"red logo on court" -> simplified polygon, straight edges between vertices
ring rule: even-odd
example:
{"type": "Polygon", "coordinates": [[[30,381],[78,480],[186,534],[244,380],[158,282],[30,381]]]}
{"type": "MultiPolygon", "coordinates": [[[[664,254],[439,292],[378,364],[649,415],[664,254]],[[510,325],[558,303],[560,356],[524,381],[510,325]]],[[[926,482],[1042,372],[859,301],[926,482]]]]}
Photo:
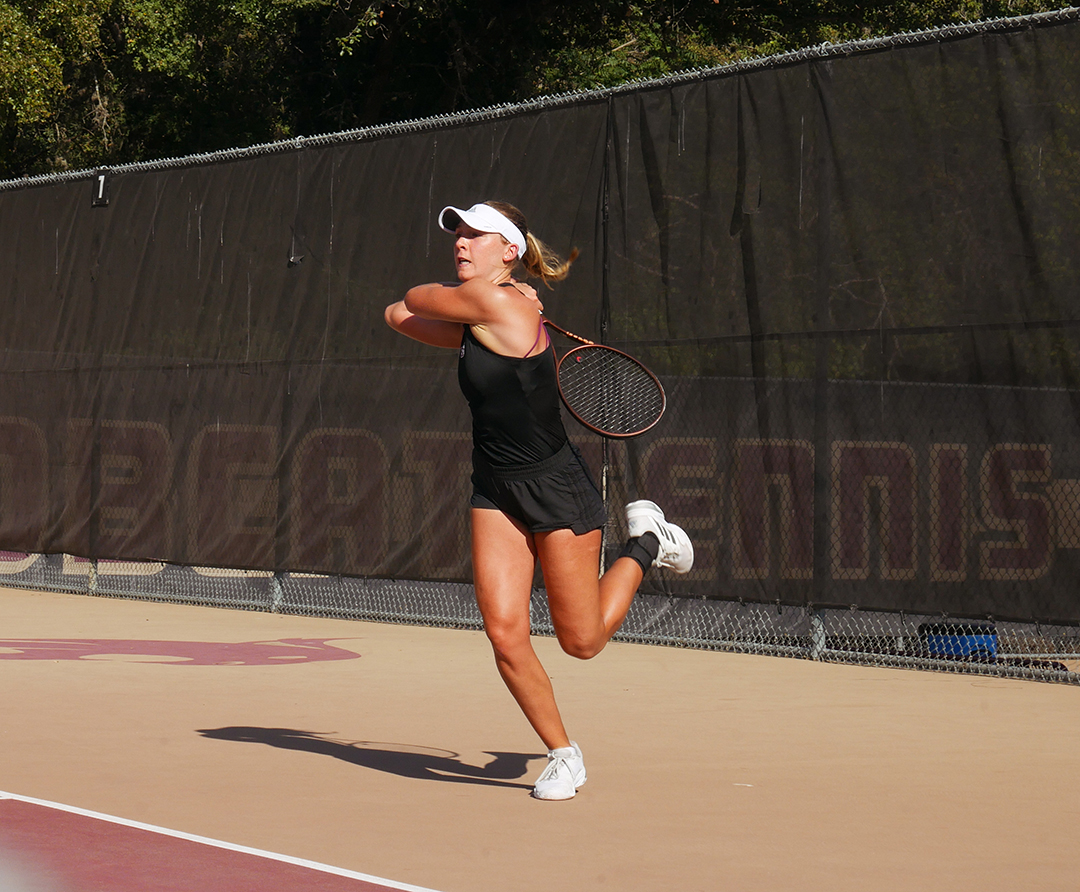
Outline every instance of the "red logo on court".
{"type": "Polygon", "coordinates": [[[213,642],[105,639],[0,639],[0,660],[71,660],[160,663],[191,666],[265,666],[356,659],[360,654],[329,644],[330,639],[289,638],[269,641],[235,642],[213,642]]]}

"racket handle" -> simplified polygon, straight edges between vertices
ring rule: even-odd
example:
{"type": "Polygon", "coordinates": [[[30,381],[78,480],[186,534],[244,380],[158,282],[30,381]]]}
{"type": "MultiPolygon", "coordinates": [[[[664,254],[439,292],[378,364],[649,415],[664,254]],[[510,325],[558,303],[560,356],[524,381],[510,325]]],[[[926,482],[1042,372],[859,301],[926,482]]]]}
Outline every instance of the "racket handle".
{"type": "Polygon", "coordinates": [[[557,325],[541,314],[543,323],[549,326],[565,336],[586,345],[596,345],[593,341],[587,339],[566,330],[557,325]]]}

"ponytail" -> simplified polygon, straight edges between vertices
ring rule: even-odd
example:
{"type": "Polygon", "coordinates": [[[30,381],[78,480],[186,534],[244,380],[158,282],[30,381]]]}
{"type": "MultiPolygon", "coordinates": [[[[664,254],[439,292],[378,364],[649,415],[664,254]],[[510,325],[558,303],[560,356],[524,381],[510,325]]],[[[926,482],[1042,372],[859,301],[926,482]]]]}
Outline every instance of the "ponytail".
{"type": "Polygon", "coordinates": [[[549,247],[529,232],[524,216],[517,208],[507,203],[498,201],[487,201],[486,204],[492,207],[512,222],[525,236],[527,247],[523,257],[518,257],[528,276],[540,278],[550,287],[550,282],[564,280],[568,274],[571,265],[580,253],[576,248],[571,251],[568,259],[563,260],[549,247]]]}
{"type": "Polygon", "coordinates": [[[527,250],[522,262],[528,275],[541,278],[547,284],[552,281],[560,281],[566,278],[571,265],[577,257],[579,252],[576,248],[572,250],[567,260],[563,260],[550,248],[530,233],[526,234],[527,250]]]}

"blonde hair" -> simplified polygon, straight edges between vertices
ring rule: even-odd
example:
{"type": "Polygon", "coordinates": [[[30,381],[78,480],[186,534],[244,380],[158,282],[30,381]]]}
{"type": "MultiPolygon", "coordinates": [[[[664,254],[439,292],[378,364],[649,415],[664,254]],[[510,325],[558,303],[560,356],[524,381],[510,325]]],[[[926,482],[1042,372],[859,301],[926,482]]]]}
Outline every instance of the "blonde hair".
{"type": "Polygon", "coordinates": [[[560,281],[566,278],[571,265],[578,256],[579,252],[576,248],[571,251],[568,259],[563,260],[549,247],[529,232],[525,218],[521,211],[507,203],[495,200],[483,202],[510,220],[524,235],[527,247],[524,256],[517,258],[529,276],[540,278],[549,288],[552,281],[560,281]]]}

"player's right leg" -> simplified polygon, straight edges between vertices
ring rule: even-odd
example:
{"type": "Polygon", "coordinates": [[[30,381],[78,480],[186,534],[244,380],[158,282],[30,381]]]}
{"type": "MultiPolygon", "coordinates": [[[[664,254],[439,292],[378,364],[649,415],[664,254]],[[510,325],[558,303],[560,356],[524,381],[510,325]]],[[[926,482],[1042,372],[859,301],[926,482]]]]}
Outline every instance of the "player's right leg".
{"type": "Polygon", "coordinates": [[[549,750],[564,748],[570,745],[555,699],[550,679],[532,647],[529,605],[536,558],[533,538],[520,523],[497,509],[472,508],[472,554],[476,597],[484,622],[485,632],[492,646],[498,671],[528,720],[549,750]]]}

